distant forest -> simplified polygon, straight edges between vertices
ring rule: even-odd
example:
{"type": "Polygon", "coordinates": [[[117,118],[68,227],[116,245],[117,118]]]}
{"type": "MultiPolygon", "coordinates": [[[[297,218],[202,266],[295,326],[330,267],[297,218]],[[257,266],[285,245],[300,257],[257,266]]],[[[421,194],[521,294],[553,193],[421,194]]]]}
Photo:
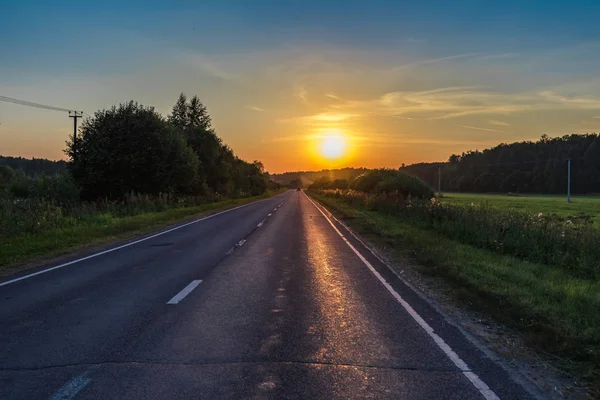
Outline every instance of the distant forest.
{"type": "Polygon", "coordinates": [[[576,193],[600,193],[600,136],[596,134],[577,135],[573,134],[550,139],[546,134],[537,141],[528,141],[509,144],[501,144],[495,147],[481,151],[470,151],[460,155],[452,154],[447,163],[425,163],[413,164],[400,169],[419,177],[436,189],[437,188],[438,166],[442,166],[442,191],[483,193],[490,192],[537,193],[565,193],[567,186],[567,160],[571,158],[571,192],[576,193]]]}
{"type": "MultiPolygon", "coordinates": [[[[600,193],[600,136],[596,134],[587,134],[581,135],[573,134],[555,138],[544,135],[537,141],[527,141],[500,145],[481,151],[469,151],[460,155],[454,154],[450,156],[447,162],[429,163],[420,163],[399,167],[400,170],[417,176],[434,188],[438,186],[438,167],[441,167],[442,192],[464,192],[487,193],[499,192],[528,193],[565,193],[567,186],[567,160],[571,158],[571,192],[580,194],[591,193],[600,193]]],[[[300,179],[305,187],[322,176],[326,176],[331,179],[351,179],[365,172],[366,169],[347,168],[336,170],[326,170],[314,172],[290,172],[282,174],[272,174],[271,178],[282,184],[288,184],[293,180],[300,179]]]]}
{"type": "Polygon", "coordinates": [[[24,174],[29,177],[35,177],[42,174],[49,175],[54,175],[66,170],[67,165],[67,161],[53,161],[45,159],[36,159],[38,158],[29,159],[18,157],[9,157],[0,155],[0,165],[6,165],[16,171],[23,171],[24,174]]]}
{"type": "Polygon", "coordinates": [[[362,174],[370,170],[366,168],[345,168],[341,169],[334,169],[330,170],[326,169],[319,171],[305,171],[289,172],[278,174],[271,174],[269,178],[281,184],[288,185],[291,183],[301,182],[301,187],[308,187],[313,182],[322,177],[326,177],[332,180],[337,179],[344,179],[349,181],[362,174]]]}

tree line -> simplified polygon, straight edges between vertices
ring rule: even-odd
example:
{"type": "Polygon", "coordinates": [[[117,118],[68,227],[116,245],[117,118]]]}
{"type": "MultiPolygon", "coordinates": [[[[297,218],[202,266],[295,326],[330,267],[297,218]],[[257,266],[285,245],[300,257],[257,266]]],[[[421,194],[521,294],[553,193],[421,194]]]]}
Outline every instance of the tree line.
{"type": "Polygon", "coordinates": [[[68,197],[70,203],[81,200],[88,201],[104,200],[120,201],[134,193],[155,196],[162,194],[178,197],[192,196],[199,197],[242,197],[260,195],[268,189],[274,189],[280,186],[274,182],[270,181],[262,163],[258,161],[248,162],[241,159],[217,136],[208,111],[196,95],[189,99],[182,92],[168,117],[161,116],[153,107],[147,107],[132,101],[98,111],[91,117],[84,119],[76,142],[70,140],[65,151],[69,158],[69,162],[5,157],[0,157],[0,195],[23,199],[33,197],[53,201],[68,197]]]}
{"type": "Polygon", "coordinates": [[[573,134],[554,138],[543,135],[538,141],[526,141],[508,144],[503,144],[481,151],[476,150],[450,156],[447,163],[420,163],[400,167],[401,170],[419,177],[436,189],[438,185],[438,167],[441,167],[442,190],[452,192],[470,192],[481,193],[488,192],[543,193],[551,194],[564,193],[567,187],[567,160],[571,159],[571,189],[573,193],[600,193],[600,136],[596,134],[573,134]]]}
{"type": "Polygon", "coordinates": [[[368,168],[343,168],[341,169],[326,169],[319,171],[302,171],[288,172],[277,174],[271,174],[270,177],[275,181],[283,185],[286,185],[293,188],[300,187],[307,187],[321,177],[326,177],[331,180],[342,179],[349,181],[368,171],[368,168]]]}
{"type": "Polygon", "coordinates": [[[202,196],[216,194],[231,197],[240,197],[265,193],[270,184],[262,163],[258,161],[250,163],[241,159],[217,136],[206,108],[196,95],[189,99],[182,93],[173,107],[171,114],[165,118],[152,107],[146,107],[132,101],[98,112],[83,122],[77,142],[70,141],[66,151],[70,159],[69,170],[80,188],[82,199],[95,199],[99,198],[120,199],[131,192],[155,195],[162,193],[202,196]]]}
{"type": "Polygon", "coordinates": [[[49,175],[53,175],[65,171],[67,165],[67,161],[55,161],[37,158],[29,159],[17,157],[0,156],[0,166],[7,170],[5,167],[9,167],[14,172],[22,171],[22,173],[29,177],[35,177],[42,174],[49,175]]]}

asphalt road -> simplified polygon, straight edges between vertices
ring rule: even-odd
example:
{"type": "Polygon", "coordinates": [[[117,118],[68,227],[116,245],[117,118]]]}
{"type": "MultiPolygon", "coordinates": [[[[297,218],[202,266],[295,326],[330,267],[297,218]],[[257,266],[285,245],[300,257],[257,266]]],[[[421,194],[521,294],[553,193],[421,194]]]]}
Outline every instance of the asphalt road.
{"type": "Polygon", "coordinates": [[[40,274],[15,281],[23,276],[9,277],[0,282],[0,399],[143,399],[194,398],[216,399],[265,398],[341,399],[356,398],[393,399],[524,399],[532,396],[401,281],[333,219],[329,218],[302,193],[291,191],[279,196],[247,205],[111,251],[40,274]]]}

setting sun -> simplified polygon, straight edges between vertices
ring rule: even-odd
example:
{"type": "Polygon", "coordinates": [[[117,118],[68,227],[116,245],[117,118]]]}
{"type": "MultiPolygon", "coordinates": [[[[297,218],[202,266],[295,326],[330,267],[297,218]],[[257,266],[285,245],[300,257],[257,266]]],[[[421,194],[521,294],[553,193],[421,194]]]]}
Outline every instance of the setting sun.
{"type": "Polygon", "coordinates": [[[339,158],[344,155],[345,150],[346,146],[346,142],[344,137],[340,135],[330,135],[323,137],[320,149],[321,152],[324,157],[330,159],[335,159],[339,158]]]}

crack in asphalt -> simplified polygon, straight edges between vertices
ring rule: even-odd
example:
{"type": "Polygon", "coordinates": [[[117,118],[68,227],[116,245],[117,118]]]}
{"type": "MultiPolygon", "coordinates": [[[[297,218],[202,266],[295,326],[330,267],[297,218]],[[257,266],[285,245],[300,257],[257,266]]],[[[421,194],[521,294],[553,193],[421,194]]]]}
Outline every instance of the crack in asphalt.
{"type": "Polygon", "coordinates": [[[486,370],[481,369],[477,370],[462,371],[457,368],[428,368],[409,366],[386,366],[370,364],[350,363],[342,363],[315,361],[304,361],[300,360],[288,361],[252,360],[225,360],[221,361],[193,362],[153,361],[146,360],[142,361],[136,360],[126,360],[124,361],[108,361],[61,364],[41,366],[34,367],[0,368],[0,372],[34,371],[58,368],[63,368],[87,366],[122,365],[189,366],[209,366],[232,365],[250,365],[254,364],[259,365],[271,364],[276,365],[305,365],[319,367],[363,368],[368,369],[395,370],[433,372],[448,372],[461,374],[464,372],[481,372],[486,370]]]}

